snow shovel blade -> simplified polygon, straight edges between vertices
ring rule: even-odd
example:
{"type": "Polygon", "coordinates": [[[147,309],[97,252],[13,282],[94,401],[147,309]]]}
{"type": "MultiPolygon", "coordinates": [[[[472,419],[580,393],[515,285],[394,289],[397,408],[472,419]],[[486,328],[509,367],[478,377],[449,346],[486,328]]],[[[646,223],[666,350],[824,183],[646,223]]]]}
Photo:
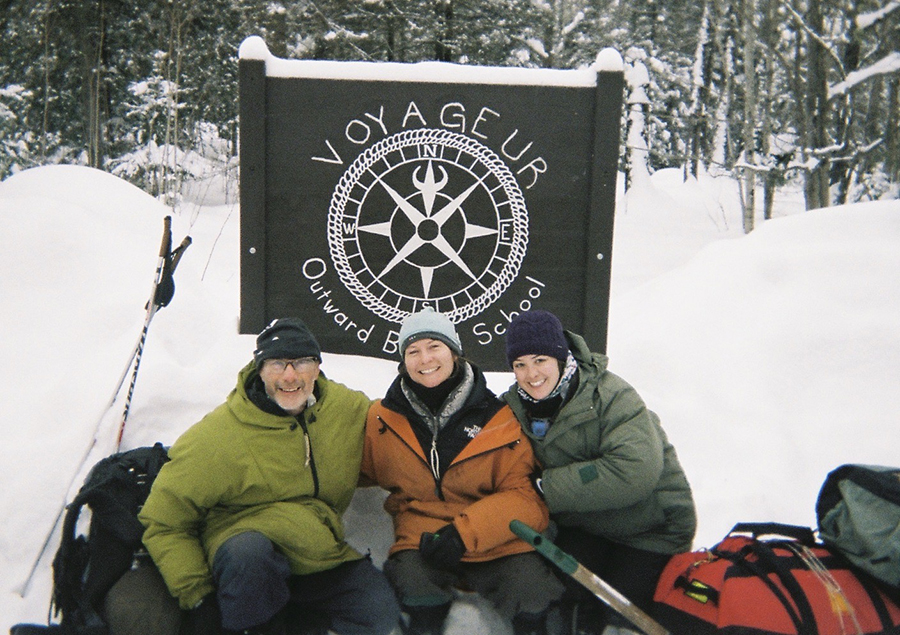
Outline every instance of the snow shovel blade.
{"type": "Polygon", "coordinates": [[[657,622],[606,582],[579,563],[574,558],[529,526],[518,520],[510,521],[510,530],[519,537],[530,544],[542,555],[589,590],[602,601],[648,635],[670,635],[668,631],[657,622]]]}

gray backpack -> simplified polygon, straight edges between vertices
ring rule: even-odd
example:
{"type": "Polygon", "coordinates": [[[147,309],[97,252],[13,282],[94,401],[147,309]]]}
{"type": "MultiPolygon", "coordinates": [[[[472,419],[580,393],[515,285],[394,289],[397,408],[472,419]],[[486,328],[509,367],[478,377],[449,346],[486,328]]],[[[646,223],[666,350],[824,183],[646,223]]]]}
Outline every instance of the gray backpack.
{"type": "Polygon", "coordinates": [[[816,511],[820,538],[830,547],[838,551],[858,568],[892,587],[900,589],[900,468],[847,464],[834,470],[828,474],[819,494],[816,506],[816,511]]]}

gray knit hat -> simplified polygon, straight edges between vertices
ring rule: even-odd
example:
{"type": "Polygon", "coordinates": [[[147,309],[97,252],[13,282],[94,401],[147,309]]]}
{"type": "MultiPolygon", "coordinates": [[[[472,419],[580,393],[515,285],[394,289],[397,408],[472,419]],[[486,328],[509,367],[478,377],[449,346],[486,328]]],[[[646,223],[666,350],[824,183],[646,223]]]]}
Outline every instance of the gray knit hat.
{"type": "Polygon", "coordinates": [[[268,359],[296,359],[304,357],[313,357],[321,362],[321,350],[317,341],[303,321],[298,318],[287,317],[274,320],[257,336],[254,358],[257,368],[261,368],[263,362],[268,359]]]}
{"type": "Polygon", "coordinates": [[[399,351],[401,358],[405,355],[405,351],[409,344],[421,339],[428,338],[439,340],[443,342],[457,355],[462,355],[462,345],[458,334],[453,324],[447,316],[437,312],[431,307],[427,307],[422,310],[407,317],[401,325],[399,335],[399,351]]]}

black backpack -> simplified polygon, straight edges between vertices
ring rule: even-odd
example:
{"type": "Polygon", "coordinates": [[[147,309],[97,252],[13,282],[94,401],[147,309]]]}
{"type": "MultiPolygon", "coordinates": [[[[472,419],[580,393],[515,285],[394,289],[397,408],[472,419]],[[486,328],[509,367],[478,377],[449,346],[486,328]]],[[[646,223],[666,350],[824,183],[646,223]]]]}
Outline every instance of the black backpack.
{"type": "Polygon", "coordinates": [[[53,561],[53,582],[51,613],[60,619],[59,626],[16,625],[11,630],[12,635],[23,635],[51,629],[67,635],[106,635],[107,627],[102,616],[103,600],[116,581],[143,558],[150,560],[141,542],[144,529],[137,516],[150,491],[151,486],[160,469],[168,459],[166,447],[159,443],[151,447],[143,447],[115,454],[101,460],[90,471],[76,497],[67,507],[60,545],[53,561]],[[92,510],[88,536],[76,535],[76,525],[85,504],[92,510]]]}

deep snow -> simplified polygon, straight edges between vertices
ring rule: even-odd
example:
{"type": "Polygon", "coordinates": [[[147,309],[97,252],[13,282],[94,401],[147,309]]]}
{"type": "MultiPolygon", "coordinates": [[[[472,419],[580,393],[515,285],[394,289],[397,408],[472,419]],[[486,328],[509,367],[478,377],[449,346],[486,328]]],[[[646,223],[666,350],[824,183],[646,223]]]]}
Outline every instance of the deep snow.
{"type": "MultiPolygon", "coordinates": [[[[896,428],[900,389],[900,200],[802,212],[802,197],[789,186],[779,195],[775,218],[743,237],[735,184],[727,178],[682,181],[678,170],[655,173],[648,185],[619,197],[614,240],[609,349],[612,370],[630,381],[660,416],[693,485],[701,521],[695,545],[712,546],[735,522],[769,520],[814,526],[815,497],[827,472],[845,462],[900,465],[896,428]]],[[[167,208],[132,185],[100,171],[58,165],[25,171],[0,183],[0,257],[4,378],[0,385],[0,515],[4,520],[0,536],[0,632],[20,621],[46,621],[56,531],[23,599],[23,585],[72,483],[74,494],[85,473],[74,474],[97,434],[86,468],[112,450],[123,400],[106,409],[141,330],[167,208]]],[[[189,233],[194,240],[177,269],[175,299],[152,321],[122,448],[171,441],[224,398],[253,349],[253,336],[237,334],[239,285],[237,206],[209,200],[184,204],[174,216],[174,241],[189,233]]],[[[360,491],[346,519],[353,544],[382,558],[391,536],[376,490],[360,491]]],[[[329,376],[378,397],[396,373],[394,361],[325,354],[323,369],[329,376]]],[[[501,632],[506,630],[476,598],[462,597],[453,609],[446,634],[501,632]]],[[[488,380],[498,393],[512,383],[511,373],[491,373],[488,380]]]]}

